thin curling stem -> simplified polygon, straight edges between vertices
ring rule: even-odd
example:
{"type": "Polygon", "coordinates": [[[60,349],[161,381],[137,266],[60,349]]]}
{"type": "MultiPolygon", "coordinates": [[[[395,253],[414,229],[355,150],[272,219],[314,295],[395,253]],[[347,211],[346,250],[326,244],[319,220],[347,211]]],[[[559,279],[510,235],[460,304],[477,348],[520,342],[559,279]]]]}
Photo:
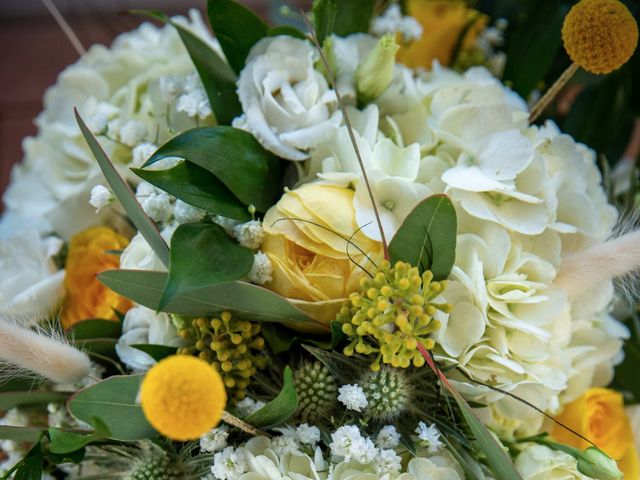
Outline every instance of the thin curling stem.
{"type": "Polygon", "coordinates": [[[336,83],[334,74],[325,55],[319,42],[314,29],[307,17],[303,14],[304,21],[309,31],[309,35],[313,43],[317,49],[324,66],[337,99],[339,107],[342,113],[349,135],[352,144],[357,158],[374,212],[378,228],[379,228],[385,259],[389,260],[389,256],[388,245],[381,221],[379,212],[360,152],[358,147],[350,120],[347,113],[336,83]]]}
{"type": "Polygon", "coordinates": [[[73,30],[52,0],[42,0],[42,2],[69,40],[77,52],[79,56],[84,55],[87,51],[73,30]]]}
{"type": "Polygon", "coordinates": [[[575,74],[579,67],[576,63],[572,63],[553,84],[533,107],[530,113],[529,123],[532,125],[560,91],[572,77],[575,74]]]}

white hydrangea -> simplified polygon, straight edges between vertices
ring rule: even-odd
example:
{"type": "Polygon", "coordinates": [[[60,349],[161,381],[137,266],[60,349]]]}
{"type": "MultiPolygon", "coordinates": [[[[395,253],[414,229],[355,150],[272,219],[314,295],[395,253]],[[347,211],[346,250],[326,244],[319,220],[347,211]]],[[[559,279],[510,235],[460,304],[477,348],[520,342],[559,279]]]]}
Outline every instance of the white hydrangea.
{"type": "Polygon", "coordinates": [[[111,191],[102,185],[96,185],[91,191],[89,203],[96,208],[96,213],[103,209],[112,204],[115,199],[111,191]]]}
{"type": "MultiPolygon", "coordinates": [[[[92,225],[119,221],[119,216],[106,210],[97,216],[93,207],[86,201],[93,186],[104,182],[99,167],[77,125],[73,113],[75,106],[95,134],[108,134],[110,138],[102,137],[98,140],[122,175],[134,183],[138,181],[128,168],[141,164],[139,153],[135,151],[137,159],[133,161],[134,152],[121,144],[134,147],[147,138],[162,144],[175,134],[197,126],[199,122],[176,110],[176,99],[163,99],[159,92],[162,77],[178,78],[181,82],[195,74],[195,68],[176,30],[170,25],[158,27],[145,23],[135,30],[118,36],[110,48],[95,44],[74,64],[65,69],[45,95],[44,110],[36,120],[38,131],[37,136],[24,139],[24,161],[14,167],[13,181],[4,195],[5,211],[0,229],[15,229],[32,222],[42,231],[54,231],[66,239],[92,225]]],[[[212,36],[201,26],[202,22],[195,9],[190,20],[175,18],[209,43],[213,45],[212,36]]]]}
{"type": "Polygon", "coordinates": [[[273,268],[271,261],[267,255],[260,251],[255,253],[254,257],[254,261],[248,276],[249,281],[258,285],[264,285],[272,280],[273,268]]]}
{"type": "Polygon", "coordinates": [[[265,233],[261,222],[257,220],[253,220],[248,222],[238,224],[233,227],[234,236],[242,246],[244,246],[253,250],[257,250],[262,244],[265,237],[265,233]]]}
{"type": "Polygon", "coordinates": [[[308,425],[306,422],[296,427],[295,434],[296,438],[300,443],[311,446],[315,446],[319,442],[321,438],[321,433],[318,427],[308,425]]]}
{"type": "Polygon", "coordinates": [[[215,478],[219,480],[237,480],[246,472],[248,467],[244,451],[241,448],[236,450],[232,447],[227,447],[223,450],[215,454],[211,471],[215,478]]]}
{"type": "Polygon", "coordinates": [[[368,406],[368,401],[361,386],[355,384],[353,385],[342,385],[339,389],[338,401],[342,403],[347,409],[359,412],[368,406]]]}
{"type": "Polygon", "coordinates": [[[423,33],[422,25],[413,17],[409,16],[403,16],[399,4],[392,3],[383,14],[375,18],[372,23],[371,30],[376,36],[381,36],[387,33],[400,33],[404,41],[408,42],[420,39],[423,33]]]}
{"type": "Polygon", "coordinates": [[[423,422],[421,421],[416,429],[415,432],[418,436],[419,441],[427,448],[429,453],[435,453],[445,446],[440,439],[441,435],[440,431],[434,423],[428,426],[423,422]]]}
{"type": "Polygon", "coordinates": [[[387,425],[382,428],[379,432],[376,438],[375,442],[378,447],[382,449],[389,449],[396,448],[400,443],[401,437],[399,433],[393,425],[387,425]]]}
{"type": "Polygon", "coordinates": [[[201,436],[199,442],[200,449],[205,452],[213,453],[222,450],[227,447],[227,439],[229,435],[229,428],[225,425],[213,429],[201,436]]]}

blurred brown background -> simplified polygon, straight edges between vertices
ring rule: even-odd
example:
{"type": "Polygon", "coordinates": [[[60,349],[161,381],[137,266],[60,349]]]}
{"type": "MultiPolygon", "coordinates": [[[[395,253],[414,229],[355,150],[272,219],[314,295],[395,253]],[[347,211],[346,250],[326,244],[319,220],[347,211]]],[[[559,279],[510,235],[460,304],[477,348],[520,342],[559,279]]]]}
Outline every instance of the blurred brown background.
{"type": "MultiPolygon", "coordinates": [[[[76,61],[78,54],[40,0],[0,0],[0,192],[3,192],[9,180],[11,166],[22,158],[21,139],[36,132],[33,122],[34,118],[42,108],[42,97],[47,87],[54,83],[58,74],[68,65],[76,61]]],[[[204,10],[205,0],[53,0],[86,48],[95,43],[109,44],[118,33],[132,29],[141,22],[140,18],[120,13],[132,9],[158,9],[170,14],[185,14],[190,7],[204,10]]],[[[273,16],[278,8],[276,2],[269,0],[241,0],[265,18],[273,16]]],[[[287,3],[303,5],[311,2],[296,0],[287,3]]]]}

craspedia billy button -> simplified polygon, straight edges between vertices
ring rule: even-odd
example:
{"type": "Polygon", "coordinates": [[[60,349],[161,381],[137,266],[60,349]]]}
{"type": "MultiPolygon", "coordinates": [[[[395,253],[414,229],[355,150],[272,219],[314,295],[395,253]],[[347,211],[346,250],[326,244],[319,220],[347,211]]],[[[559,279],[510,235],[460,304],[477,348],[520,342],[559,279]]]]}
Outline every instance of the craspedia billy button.
{"type": "Polygon", "coordinates": [[[195,357],[180,355],[175,355],[162,360],[150,369],[142,382],[140,396],[142,409],[147,419],[154,428],[163,435],[173,440],[180,441],[194,440],[217,425],[220,421],[227,401],[227,397],[223,380],[213,367],[205,361],[195,357]]]}
{"type": "Polygon", "coordinates": [[[619,68],[631,58],[638,43],[638,25],[627,7],[618,0],[581,0],[570,11],[565,18],[562,30],[562,36],[565,48],[571,59],[578,65],[591,73],[600,74],[606,74],[619,68]]]}

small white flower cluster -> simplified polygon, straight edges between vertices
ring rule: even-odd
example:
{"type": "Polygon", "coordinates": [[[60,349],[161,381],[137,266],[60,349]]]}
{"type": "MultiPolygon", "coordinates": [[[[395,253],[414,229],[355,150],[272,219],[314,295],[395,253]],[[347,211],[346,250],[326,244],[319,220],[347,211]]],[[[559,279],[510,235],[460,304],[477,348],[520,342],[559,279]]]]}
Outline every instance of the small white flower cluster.
{"type": "Polygon", "coordinates": [[[173,197],[167,193],[146,182],[141,182],[138,186],[136,192],[136,197],[146,214],[153,220],[158,223],[167,224],[173,221],[178,224],[199,221],[205,217],[206,213],[205,211],[173,197]]]}
{"type": "Polygon", "coordinates": [[[380,16],[375,18],[372,23],[371,32],[378,36],[382,36],[388,33],[394,34],[401,33],[404,42],[409,42],[420,39],[423,33],[423,29],[420,23],[414,17],[408,16],[403,16],[399,5],[394,3],[388,7],[386,11],[380,16]]]}
{"type": "Polygon", "coordinates": [[[103,209],[107,207],[113,203],[115,199],[112,193],[109,189],[104,186],[99,184],[94,187],[91,191],[89,203],[96,208],[96,213],[98,213],[103,209]]]}
{"type": "Polygon", "coordinates": [[[200,449],[205,452],[213,453],[225,449],[227,446],[227,439],[229,435],[229,428],[225,425],[213,429],[202,436],[199,441],[200,449]]]}
{"type": "Polygon", "coordinates": [[[421,421],[415,431],[418,436],[420,443],[428,449],[429,453],[435,453],[439,451],[444,445],[440,439],[441,435],[440,431],[434,423],[428,426],[423,422],[421,421]]]}
{"type": "Polygon", "coordinates": [[[353,385],[342,385],[339,389],[338,401],[345,405],[348,410],[353,410],[360,413],[369,403],[361,386],[355,384],[353,385]]]}
{"type": "Polygon", "coordinates": [[[236,409],[238,413],[241,417],[245,417],[250,415],[254,413],[259,410],[266,405],[264,401],[256,400],[248,396],[240,400],[236,405],[236,409]]]}
{"type": "Polygon", "coordinates": [[[508,26],[508,20],[499,17],[493,25],[482,30],[476,39],[475,46],[481,50],[486,61],[485,63],[487,67],[492,73],[498,77],[502,77],[506,61],[506,53],[497,50],[504,45],[504,33],[508,26]]]}
{"type": "Polygon", "coordinates": [[[201,81],[197,73],[192,73],[185,78],[175,77],[165,77],[161,79],[160,86],[160,93],[167,102],[176,102],[176,111],[185,113],[188,117],[203,120],[212,114],[210,103],[201,81]]]}

